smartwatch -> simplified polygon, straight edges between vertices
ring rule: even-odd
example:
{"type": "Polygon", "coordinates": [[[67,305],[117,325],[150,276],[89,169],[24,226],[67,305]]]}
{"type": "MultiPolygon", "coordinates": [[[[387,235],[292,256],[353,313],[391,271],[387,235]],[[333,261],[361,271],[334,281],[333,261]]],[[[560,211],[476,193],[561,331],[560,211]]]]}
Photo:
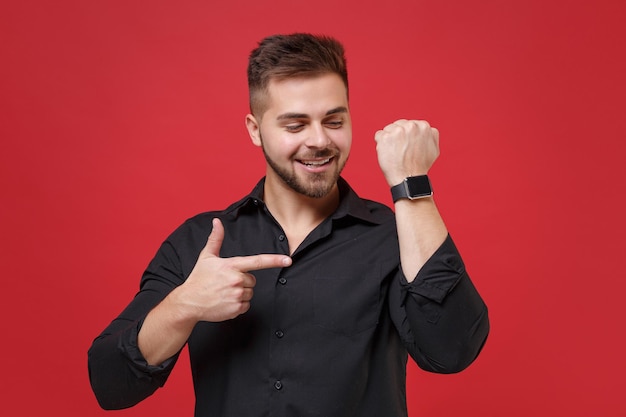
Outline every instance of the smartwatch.
{"type": "Polygon", "coordinates": [[[433,193],[431,185],[427,175],[422,175],[418,176],[406,177],[401,183],[391,187],[391,192],[394,203],[403,198],[411,200],[433,196],[433,193]]]}

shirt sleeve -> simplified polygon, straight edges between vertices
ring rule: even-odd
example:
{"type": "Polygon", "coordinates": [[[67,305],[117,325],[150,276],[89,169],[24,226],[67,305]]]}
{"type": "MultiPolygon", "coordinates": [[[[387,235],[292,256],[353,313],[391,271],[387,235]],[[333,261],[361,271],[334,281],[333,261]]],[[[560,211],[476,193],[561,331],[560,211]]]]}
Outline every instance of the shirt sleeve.
{"type": "Polygon", "coordinates": [[[444,242],[425,264],[410,284],[400,271],[397,279],[393,281],[390,296],[391,314],[410,355],[423,370],[440,373],[452,373],[462,371],[475,360],[483,346],[489,332],[489,323],[487,307],[468,276],[462,259],[449,234],[444,242]]]}
{"type": "Polygon", "coordinates": [[[184,281],[177,253],[168,239],[162,245],[143,275],[139,291],[131,302],[118,317],[113,320],[93,342],[88,354],[88,365],[90,382],[94,393],[101,407],[105,409],[119,409],[131,407],[152,394],[160,387],[164,385],[178,357],[178,354],[158,366],[149,366],[137,346],[137,337],[143,321],[150,310],[156,306],[167,294],[184,281]]]}

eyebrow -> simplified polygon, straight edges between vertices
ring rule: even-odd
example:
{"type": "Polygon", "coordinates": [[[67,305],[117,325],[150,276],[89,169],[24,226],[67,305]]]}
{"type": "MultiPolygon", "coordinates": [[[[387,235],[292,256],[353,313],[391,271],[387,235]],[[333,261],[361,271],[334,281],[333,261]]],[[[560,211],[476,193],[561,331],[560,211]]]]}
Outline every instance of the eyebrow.
{"type": "MultiPolygon", "coordinates": [[[[277,116],[276,120],[297,119],[306,119],[311,117],[307,114],[301,113],[285,113],[277,116]]],[[[347,113],[348,111],[347,107],[341,106],[330,110],[326,112],[325,116],[341,113],[347,113]]]]}

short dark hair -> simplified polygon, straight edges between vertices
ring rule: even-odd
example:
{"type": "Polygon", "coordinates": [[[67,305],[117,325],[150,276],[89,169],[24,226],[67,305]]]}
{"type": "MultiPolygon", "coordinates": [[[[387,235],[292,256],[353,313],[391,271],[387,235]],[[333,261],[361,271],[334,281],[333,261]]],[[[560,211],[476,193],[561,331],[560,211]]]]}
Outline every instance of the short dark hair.
{"type": "Polygon", "coordinates": [[[327,36],[304,33],[296,33],[287,35],[275,35],[267,37],[260,41],[257,48],[251,52],[247,69],[250,105],[250,111],[259,118],[265,110],[266,104],[267,89],[271,80],[282,80],[290,78],[311,77],[332,73],[339,75],[348,90],[348,80],[345,53],[343,45],[335,39],[327,36]]]}

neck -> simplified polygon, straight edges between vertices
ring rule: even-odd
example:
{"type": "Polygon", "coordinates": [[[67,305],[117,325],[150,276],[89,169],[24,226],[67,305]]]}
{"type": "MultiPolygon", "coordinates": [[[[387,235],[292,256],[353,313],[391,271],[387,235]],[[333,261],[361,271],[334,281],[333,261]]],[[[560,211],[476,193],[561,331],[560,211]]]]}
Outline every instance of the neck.
{"type": "Polygon", "coordinates": [[[326,196],[319,198],[312,198],[296,192],[281,180],[266,177],[264,189],[264,200],[267,207],[274,217],[285,231],[299,234],[303,233],[307,234],[335,211],[339,204],[339,191],[337,183],[326,196]]]}

